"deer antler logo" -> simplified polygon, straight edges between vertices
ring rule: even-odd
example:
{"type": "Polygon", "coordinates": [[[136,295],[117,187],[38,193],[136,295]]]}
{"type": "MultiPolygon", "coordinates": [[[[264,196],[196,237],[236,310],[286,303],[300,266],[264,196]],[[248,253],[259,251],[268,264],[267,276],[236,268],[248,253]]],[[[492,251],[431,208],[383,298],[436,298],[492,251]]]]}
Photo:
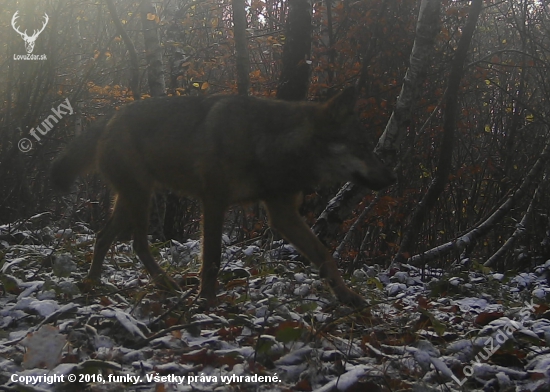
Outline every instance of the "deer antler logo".
{"type": "Polygon", "coordinates": [[[19,31],[18,27],[16,25],[16,20],[19,16],[18,15],[18,11],[16,11],[12,18],[11,23],[14,30],[21,35],[25,43],[25,48],[28,54],[31,54],[34,48],[35,42],[40,33],[44,30],[49,20],[48,16],[45,12],[44,17],[45,20],[41,29],[39,30],[34,30],[33,34],[30,36],[27,35],[27,29],[23,32],[19,31]]]}

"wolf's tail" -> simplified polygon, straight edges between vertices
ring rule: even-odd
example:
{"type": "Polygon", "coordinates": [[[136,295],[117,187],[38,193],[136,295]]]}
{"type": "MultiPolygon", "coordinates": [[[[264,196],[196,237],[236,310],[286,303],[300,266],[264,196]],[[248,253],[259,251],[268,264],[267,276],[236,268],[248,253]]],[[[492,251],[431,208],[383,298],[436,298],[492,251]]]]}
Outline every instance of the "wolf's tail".
{"type": "Polygon", "coordinates": [[[50,172],[50,176],[53,188],[58,191],[68,192],[72,183],[76,180],[77,176],[94,170],[97,145],[100,136],[109,119],[105,119],[96,122],[90,128],[74,139],[62,153],[53,161],[50,172]]]}

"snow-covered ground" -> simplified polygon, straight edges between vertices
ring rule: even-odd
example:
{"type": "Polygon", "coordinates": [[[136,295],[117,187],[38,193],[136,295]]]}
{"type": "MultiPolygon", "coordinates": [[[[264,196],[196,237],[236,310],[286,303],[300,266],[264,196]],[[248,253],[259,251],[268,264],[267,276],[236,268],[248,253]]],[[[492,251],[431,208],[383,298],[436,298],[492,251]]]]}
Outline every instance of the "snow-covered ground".
{"type": "Polygon", "coordinates": [[[0,389],[5,390],[24,390],[163,391],[451,391],[468,390],[491,391],[550,391],[550,287],[550,260],[532,271],[506,275],[473,268],[468,271],[421,270],[405,264],[386,271],[376,266],[366,266],[353,274],[349,285],[365,296],[369,304],[362,309],[351,309],[338,303],[314,270],[298,261],[274,257],[277,253],[252,245],[241,247],[224,245],[217,306],[208,310],[195,298],[200,248],[198,240],[153,247],[155,257],[175,279],[188,282],[180,294],[164,293],[149,285],[149,280],[127,243],[118,244],[105,260],[102,284],[86,294],[78,288],[90,264],[94,235],[83,223],[65,231],[48,225],[39,228],[0,226],[0,278],[3,290],[0,299],[0,389]]]}

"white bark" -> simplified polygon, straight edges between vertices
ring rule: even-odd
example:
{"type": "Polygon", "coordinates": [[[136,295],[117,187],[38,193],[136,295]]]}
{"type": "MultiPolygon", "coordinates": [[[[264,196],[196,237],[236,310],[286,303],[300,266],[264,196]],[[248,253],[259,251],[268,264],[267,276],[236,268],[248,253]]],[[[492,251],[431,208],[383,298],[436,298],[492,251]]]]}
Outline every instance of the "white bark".
{"type": "Polygon", "coordinates": [[[540,175],[550,156],[550,138],[546,144],[541,154],[519,187],[495,212],[479,225],[467,233],[453,240],[422,253],[411,257],[407,262],[414,265],[418,265],[448,254],[454,251],[459,253],[471,243],[487,234],[501,219],[505,217],[518,201],[522,199],[530,186],[536,181],[537,187],[540,180],[540,175]]]}
{"type": "Polygon", "coordinates": [[[485,268],[491,266],[497,261],[502,258],[503,255],[512,248],[516,240],[518,239],[526,233],[526,228],[528,221],[528,219],[532,213],[534,207],[534,203],[536,199],[540,185],[540,183],[535,190],[529,205],[520,223],[518,223],[514,232],[508,239],[503,246],[488,259],[484,264],[485,268]]]}
{"type": "Polygon", "coordinates": [[[411,109],[413,104],[418,98],[420,87],[424,79],[430,58],[433,58],[433,52],[435,37],[439,30],[440,0],[422,0],[419,13],[416,29],[416,36],[410,58],[410,64],[404,78],[402,88],[396,103],[395,108],[387,124],[384,132],[381,136],[375,149],[376,153],[388,163],[395,164],[395,158],[401,141],[411,120],[411,109]]]}
{"type": "MultiPolygon", "coordinates": [[[[424,75],[431,59],[436,35],[439,30],[439,20],[440,0],[422,0],[416,28],[416,36],[410,59],[411,63],[405,77],[400,95],[397,101],[396,107],[376,148],[375,152],[389,164],[394,164],[400,138],[404,135],[411,117],[411,105],[417,99],[419,88],[424,79],[424,75]]],[[[348,182],[343,186],[335,197],[330,201],[325,209],[320,215],[312,228],[315,234],[322,238],[337,231],[340,223],[356,206],[363,196],[360,187],[348,182]]]]}

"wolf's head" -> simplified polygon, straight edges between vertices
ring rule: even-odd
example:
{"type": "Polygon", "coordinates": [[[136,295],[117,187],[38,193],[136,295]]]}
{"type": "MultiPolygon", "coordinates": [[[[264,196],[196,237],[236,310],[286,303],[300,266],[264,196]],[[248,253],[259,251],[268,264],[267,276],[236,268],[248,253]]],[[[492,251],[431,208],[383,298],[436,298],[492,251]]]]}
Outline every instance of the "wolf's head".
{"type": "Polygon", "coordinates": [[[321,165],[330,179],[346,179],[374,190],[380,190],[394,183],[396,179],[394,172],[381,161],[374,152],[364,129],[360,126],[358,118],[354,112],[355,100],[355,87],[348,87],[328,101],[322,106],[321,113],[318,118],[322,122],[316,126],[322,130],[320,135],[328,147],[326,154],[326,161],[321,165]]]}

